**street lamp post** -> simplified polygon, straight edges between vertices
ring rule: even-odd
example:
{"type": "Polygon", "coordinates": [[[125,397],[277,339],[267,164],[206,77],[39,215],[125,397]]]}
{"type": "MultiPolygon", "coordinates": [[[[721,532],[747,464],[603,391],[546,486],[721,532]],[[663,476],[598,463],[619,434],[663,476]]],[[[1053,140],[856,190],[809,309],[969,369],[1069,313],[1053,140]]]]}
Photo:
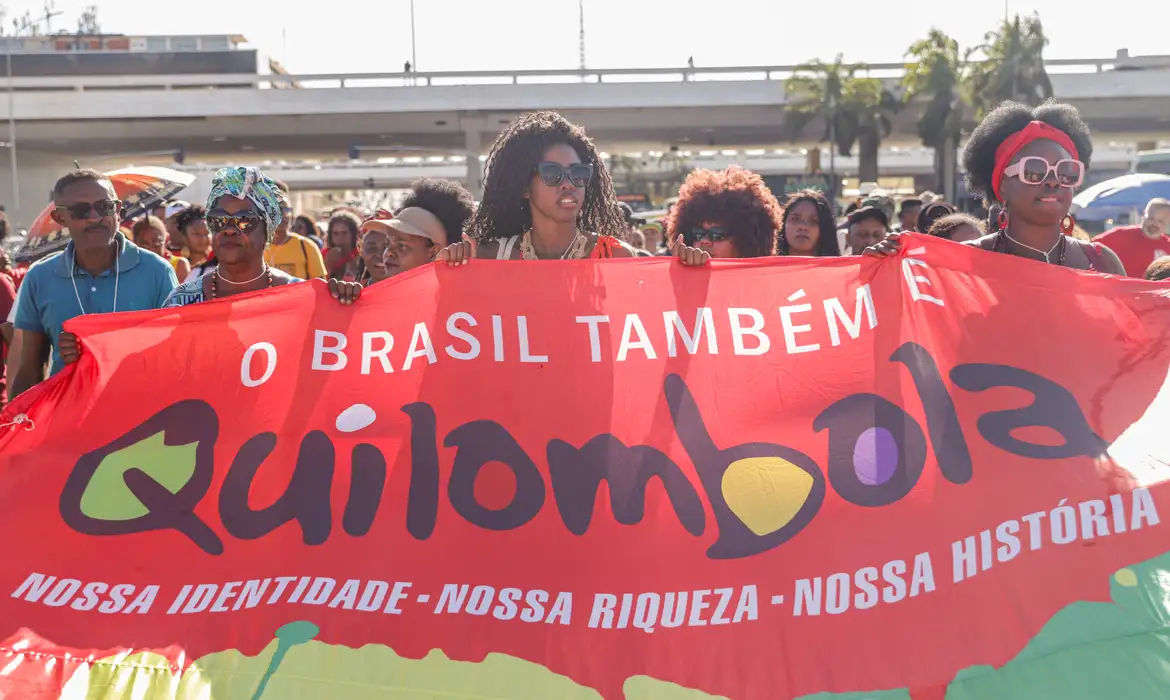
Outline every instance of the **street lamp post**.
{"type": "Polygon", "coordinates": [[[12,43],[16,37],[8,37],[6,41],[6,72],[8,96],[9,147],[12,188],[12,207],[14,215],[18,215],[20,208],[20,193],[17,173],[18,169],[17,161],[15,115],[14,106],[14,89],[12,67],[12,54],[13,50],[12,43]]]}

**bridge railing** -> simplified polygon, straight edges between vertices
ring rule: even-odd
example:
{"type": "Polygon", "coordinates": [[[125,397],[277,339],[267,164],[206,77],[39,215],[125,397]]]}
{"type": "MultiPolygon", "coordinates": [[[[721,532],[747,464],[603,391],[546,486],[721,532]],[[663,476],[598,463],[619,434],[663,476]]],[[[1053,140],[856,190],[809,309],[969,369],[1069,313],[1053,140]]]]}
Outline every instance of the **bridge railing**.
{"type": "MultiPolygon", "coordinates": [[[[395,73],[344,73],[289,75],[221,74],[90,76],[56,76],[0,78],[0,91],[73,91],[151,89],[212,89],[249,88],[272,89],[307,88],[388,87],[418,88],[468,85],[649,82],[764,81],[783,81],[800,69],[798,65],[766,66],[650,68],[629,68],[586,70],[459,71],[395,73]]],[[[1052,59],[1044,62],[1052,73],[1097,73],[1109,70],[1170,69],[1170,55],[1076,59],[1052,59]]],[[[905,63],[866,63],[868,75],[883,78],[899,77],[905,70],[905,63]]]]}

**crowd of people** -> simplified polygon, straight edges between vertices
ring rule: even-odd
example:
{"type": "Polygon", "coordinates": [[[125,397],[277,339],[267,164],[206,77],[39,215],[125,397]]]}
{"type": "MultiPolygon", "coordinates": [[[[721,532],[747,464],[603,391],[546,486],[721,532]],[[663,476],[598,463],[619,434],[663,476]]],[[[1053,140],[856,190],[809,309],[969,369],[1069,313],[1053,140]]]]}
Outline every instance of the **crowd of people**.
{"type": "Polygon", "coordinates": [[[395,211],[333,211],[323,234],[311,217],[292,211],[289,188],[253,167],[225,168],[216,174],[205,206],[172,200],[136,221],[125,221],[110,179],[94,171],[64,174],[53,189],[53,219],[69,233],[69,246],[22,272],[0,255],[0,344],[8,374],[0,374],[0,406],[75,361],[84,350],[62,324],[80,315],[184,306],[317,278],[327,279],[333,297],[345,305],[359,300],[363,288],[435,261],[457,267],[475,259],[554,260],[672,256],[685,266],[703,266],[713,258],[810,257],[895,254],[904,232],[918,232],[995,252],[1100,273],[1170,280],[1170,200],[1151,200],[1140,225],[1115,229],[1090,241],[1069,213],[1076,188],[1083,183],[1093,150],[1089,129],[1072,105],[1049,103],[1036,108],[1006,101],[990,113],[973,132],[962,153],[968,188],[984,196],[990,214],[984,220],[965,214],[930,192],[900,201],[877,191],[851,204],[841,215],[821,191],[801,190],[779,201],[758,174],[735,165],[721,171],[697,170],[688,175],[662,227],[640,226],[629,207],[619,202],[609,173],[585,130],[549,110],[523,115],[503,130],[487,155],[481,202],[455,181],[424,179],[415,183],[395,211]]]}

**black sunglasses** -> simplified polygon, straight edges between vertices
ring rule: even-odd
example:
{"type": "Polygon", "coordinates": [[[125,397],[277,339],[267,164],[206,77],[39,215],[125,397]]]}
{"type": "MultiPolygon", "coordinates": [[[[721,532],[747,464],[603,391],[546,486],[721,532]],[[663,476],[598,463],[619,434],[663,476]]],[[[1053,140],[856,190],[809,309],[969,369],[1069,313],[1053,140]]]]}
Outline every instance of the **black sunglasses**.
{"type": "Polygon", "coordinates": [[[593,177],[593,165],[586,163],[579,163],[566,166],[553,162],[541,162],[536,167],[536,171],[544,184],[550,187],[555,187],[559,185],[567,178],[574,187],[584,188],[593,177]]]}
{"type": "Polygon", "coordinates": [[[115,213],[119,207],[119,202],[112,200],[101,200],[93,203],[85,202],[68,205],[59,205],[55,207],[55,211],[68,213],[72,218],[79,219],[86,219],[90,217],[91,212],[96,212],[99,217],[106,217],[115,213]]]}
{"type": "Polygon", "coordinates": [[[730,237],[730,233],[724,226],[714,226],[708,227],[696,226],[684,233],[684,243],[689,246],[693,246],[698,242],[702,240],[708,240],[714,243],[724,240],[730,237]]]}
{"type": "Polygon", "coordinates": [[[207,224],[210,231],[215,234],[220,233],[230,228],[233,228],[242,234],[247,234],[260,227],[262,223],[261,218],[253,214],[244,214],[242,215],[209,215],[207,218],[207,224]]]}

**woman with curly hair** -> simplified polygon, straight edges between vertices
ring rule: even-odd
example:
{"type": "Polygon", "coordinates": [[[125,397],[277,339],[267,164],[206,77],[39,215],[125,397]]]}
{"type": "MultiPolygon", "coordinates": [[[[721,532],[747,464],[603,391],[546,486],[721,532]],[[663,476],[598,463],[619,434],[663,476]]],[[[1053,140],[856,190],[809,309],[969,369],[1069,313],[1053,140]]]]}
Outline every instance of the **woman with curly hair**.
{"type": "Polygon", "coordinates": [[[951,215],[957,213],[957,209],[944,201],[936,201],[925,205],[919,213],[914,231],[924,233],[929,232],[934,223],[940,219],[951,215]]]}
{"type": "Polygon", "coordinates": [[[782,214],[779,203],[758,174],[733,164],[723,171],[697,170],[690,173],[680,189],[678,200],[672,209],[667,224],[668,240],[674,245],[681,241],[685,246],[702,249],[713,258],[751,258],[774,255],[777,233],[782,224],[782,214]]]}
{"type": "Polygon", "coordinates": [[[320,248],[324,248],[324,239],[317,224],[308,216],[303,214],[295,216],[290,227],[290,231],[314,242],[320,248]]]}
{"type": "Polygon", "coordinates": [[[936,219],[926,232],[928,235],[943,238],[960,243],[976,240],[987,234],[982,221],[970,215],[959,213],[955,213],[936,219]]]}
{"type": "Polygon", "coordinates": [[[634,251],[617,238],[626,230],[610,177],[595,147],[583,129],[550,110],[523,115],[506,127],[493,145],[485,163],[484,194],[462,241],[444,247],[436,257],[453,265],[463,264],[472,258],[540,260],[634,257],[634,251]]]}
{"type": "Polygon", "coordinates": [[[338,211],[330,218],[327,229],[327,249],[323,252],[328,278],[349,281],[357,281],[359,264],[358,239],[362,221],[357,215],[349,211],[338,211]]]}
{"type": "Polygon", "coordinates": [[[364,271],[369,283],[375,283],[381,279],[422,266],[433,261],[439,251],[449,245],[460,241],[465,228],[475,209],[474,197],[460,184],[449,180],[424,178],[414,182],[394,215],[382,209],[362,224],[361,254],[364,271]]]}
{"type": "MultiPolygon", "coordinates": [[[[1069,213],[1074,191],[1082,182],[1092,154],[1092,144],[1089,129],[1074,106],[1050,102],[1034,108],[1009,100],[995,108],[974,130],[962,155],[968,189],[983,195],[988,204],[999,203],[996,232],[965,243],[987,250],[1077,269],[1124,275],[1124,269],[1116,255],[1107,248],[1070,237],[1076,223],[1069,213]]],[[[900,245],[899,236],[892,236],[865,251],[870,254],[887,255],[895,253],[900,245]]]]}
{"type": "Polygon", "coordinates": [[[838,240],[836,222],[832,207],[823,194],[814,190],[801,190],[790,195],[784,207],[782,220],[775,254],[783,256],[840,256],[840,245],[838,240]]]}

